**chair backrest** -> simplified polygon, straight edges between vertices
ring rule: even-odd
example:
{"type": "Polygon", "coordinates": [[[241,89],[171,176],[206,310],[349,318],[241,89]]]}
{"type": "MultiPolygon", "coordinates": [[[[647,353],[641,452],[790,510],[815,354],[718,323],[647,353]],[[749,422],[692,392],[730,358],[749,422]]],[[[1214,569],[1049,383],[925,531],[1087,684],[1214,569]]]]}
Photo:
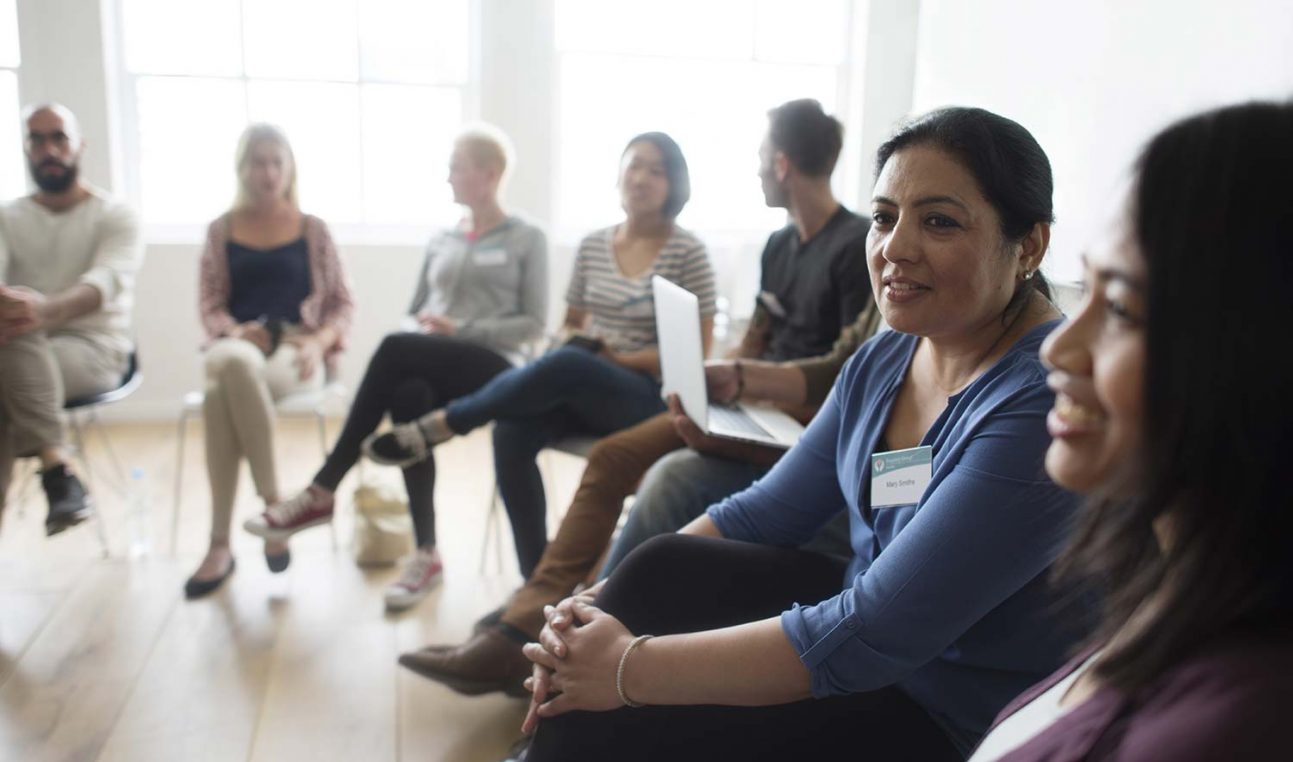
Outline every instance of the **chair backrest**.
{"type": "Polygon", "coordinates": [[[72,410],[115,402],[127,397],[135,391],[143,381],[143,375],[139,368],[137,352],[132,351],[128,359],[128,365],[120,383],[117,387],[106,391],[66,401],[64,405],[64,410],[72,410]]]}

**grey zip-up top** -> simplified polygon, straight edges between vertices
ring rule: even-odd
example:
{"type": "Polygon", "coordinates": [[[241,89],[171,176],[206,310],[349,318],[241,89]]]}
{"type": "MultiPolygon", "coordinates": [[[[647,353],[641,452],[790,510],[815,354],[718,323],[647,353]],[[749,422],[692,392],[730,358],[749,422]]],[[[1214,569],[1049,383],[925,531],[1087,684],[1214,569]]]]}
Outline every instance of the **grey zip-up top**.
{"type": "Polygon", "coordinates": [[[483,344],[505,355],[514,356],[526,342],[539,338],[543,333],[547,316],[548,274],[546,237],[540,229],[516,216],[509,216],[503,223],[474,240],[464,231],[455,229],[439,233],[428,243],[416,290],[408,311],[411,317],[423,311],[451,318],[459,322],[457,335],[461,338],[483,344]]]}

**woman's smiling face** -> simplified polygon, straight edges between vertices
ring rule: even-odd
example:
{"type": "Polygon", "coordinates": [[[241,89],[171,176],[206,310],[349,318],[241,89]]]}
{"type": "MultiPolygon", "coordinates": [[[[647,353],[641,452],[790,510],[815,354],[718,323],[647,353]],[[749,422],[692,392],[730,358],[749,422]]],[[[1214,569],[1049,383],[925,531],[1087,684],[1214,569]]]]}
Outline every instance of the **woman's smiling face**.
{"type": "Polygon", "coordinates": [[[1080,308],[1067,322],[1048,337],[1042,349],[1042,360],[1052,369],[1047,382],[1056,393],[1056,401],[1047,421],[1053,440],[1046,457],[1046,470],[1057,483],[1074,491],[1088,493],[1098,490],[1116,495],[1134,492],[1134,472],[1142,439],[1146,352],[1146,266],[1139,248],[1130,234],[1123,232],[1118,241],[1085,259],[1085,295],[1080,308]]]}
{"type": "Polygon", "coordinates": [[[950,154],[933,146],[916,144],[897,151],[886,161],[875,183],[872,205],[872,223],[866,243],[874,297],[886,322],[895,330],[925,337],[950,338],[968,334],[1001,317],[1016,288],[1021,270],[1019,246],[1005,241],[1000,215],[983,193],[971,172],[950,154]]]}

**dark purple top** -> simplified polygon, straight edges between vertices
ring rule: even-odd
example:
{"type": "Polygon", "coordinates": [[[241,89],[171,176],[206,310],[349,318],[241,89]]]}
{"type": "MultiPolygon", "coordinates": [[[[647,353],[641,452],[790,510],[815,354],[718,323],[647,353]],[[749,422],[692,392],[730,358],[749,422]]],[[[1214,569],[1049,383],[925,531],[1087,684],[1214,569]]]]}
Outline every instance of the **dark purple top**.
{"type": "MultiPolygon", "coordinates": [[[[1268,760],[1293,759],[1293,743],[1288,734],[1293,715],[1293,632],[1285,631],[1277,635],[1231,636],[1200,649],[1195,656],[1172,668],[1144,690],[1136,701],[1112,688],[1101,689],[1022,746],[1002,757],[1001,762],[1061,762],[1085,760],[1204,762],[1218,760],[1268,760]]],[[[1083,653],[1047,679],[1020,695],[997,717],[994,727],[1078,668],[1094,649],[1083,653]]]]}

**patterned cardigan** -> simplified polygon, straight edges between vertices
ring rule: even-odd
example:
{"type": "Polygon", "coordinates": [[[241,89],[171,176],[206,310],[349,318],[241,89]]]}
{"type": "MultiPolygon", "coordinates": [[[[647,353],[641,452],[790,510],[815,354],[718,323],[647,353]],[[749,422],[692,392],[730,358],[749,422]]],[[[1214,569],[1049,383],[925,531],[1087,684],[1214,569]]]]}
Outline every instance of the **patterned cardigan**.
{"type": "MultiPolygon", "coordinates": [[[[300,307],[302,326],[309,331],[315,331],[325,326],[332,327],[338,339],[324,353],[329,372],[334,372],[337,355],[345,348],[355,306],[337,250],[325,222],[312,215],[304,215],[304,235],[306,239],[310,269],[311,291],[300,307]]],[[[229,333],[237,323],[228,311],[230,284],[226,249],[231,215],[227,213],[210,224],[200,262],[199,303],[200,317],[207,336],[207,344],[229,333]]]]}

